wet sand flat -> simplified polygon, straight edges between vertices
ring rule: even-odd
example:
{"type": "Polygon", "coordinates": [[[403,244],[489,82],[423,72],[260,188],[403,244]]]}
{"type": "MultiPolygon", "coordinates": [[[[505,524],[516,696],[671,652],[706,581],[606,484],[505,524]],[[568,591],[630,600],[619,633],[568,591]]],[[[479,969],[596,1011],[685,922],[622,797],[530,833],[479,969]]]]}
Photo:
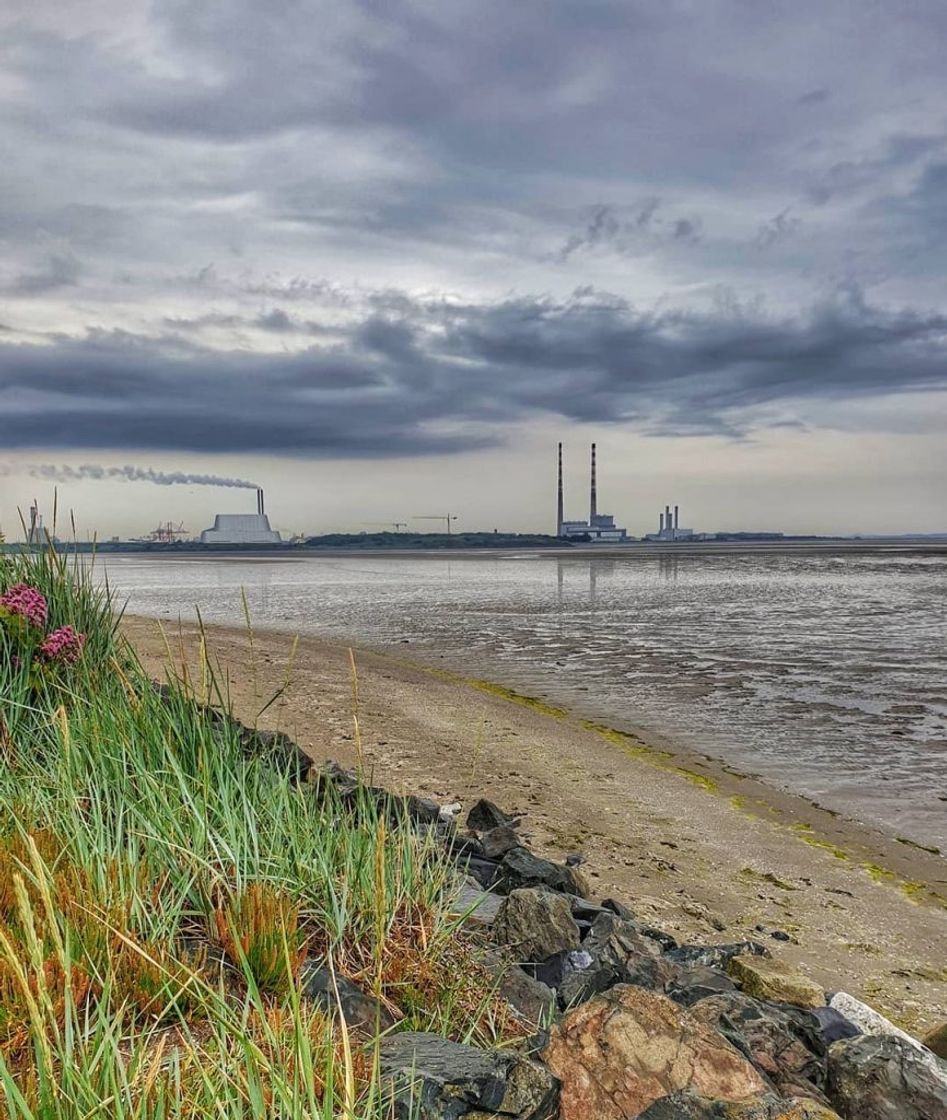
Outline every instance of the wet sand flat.
{"type": "MultiPolygon", "coordinates": [[[[737,769],[624,728],[607,727],[491,684],[413,661],[392,651],[356,650],[361,757],[376,781],[395,789],[468,804],[481,794],[524,816],[523,830],[532,846],[556,858],[579,850],[597,896],[614,895],[682,939],[718,942],[756,937],[830,989],[845,988],[914,1031],[947,1018],[947,860],[747,777],[737,769]],[[770,939],[776,929],[790,935],[789,943],[770,939]]],[[[353,689],[349,648],[346,644],[277,632],[208,627],[208,644],[240,717],[250,723],[278,690],[283,693],[259,718],[260,725],[289,732],[314,758],[356,762],[353,689]]],[[[199,634],[194,626],[160,628],[154,619],[126,617],[123,625],[151,674],[161,678],[168,669],[168,653],[197,680],[199,634]]]]}

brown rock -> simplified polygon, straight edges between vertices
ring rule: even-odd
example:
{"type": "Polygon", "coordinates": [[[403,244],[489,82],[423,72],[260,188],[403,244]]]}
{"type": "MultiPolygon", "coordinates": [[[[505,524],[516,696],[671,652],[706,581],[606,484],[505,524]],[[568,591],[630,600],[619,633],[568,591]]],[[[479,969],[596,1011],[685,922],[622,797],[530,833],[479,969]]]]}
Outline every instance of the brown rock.
{"type": "Polygon", "coordinates": [[[668,998],[632,985],[620,985],[573,1010],[554,1031],[544,1055],[548,1067],[561,1081],[561,1120],[629,1120],[640,1116],[652,1103],[676,1091],[688,1088],[700,1096],[721,1101],[744,1101],[765,1092],[766,1084],[750,1064],[716,1031],[701,1023],[668,998]]]}
{"type": "Polygon", "coordinates": [[[931,1031],[922,1039],[923,1044],[941,1059],[947,1061],[947,1023],[943,1023],[931,1031]]]}
{"type": "Polygon", "coordinates": [[[739,955],[733,958],[727,968],[729,974],[747,994],[757,999],[788,1003],[799,1007],[812,1008],[826,1006],[825,991],[816,983],[779,960],[739,955]]]}

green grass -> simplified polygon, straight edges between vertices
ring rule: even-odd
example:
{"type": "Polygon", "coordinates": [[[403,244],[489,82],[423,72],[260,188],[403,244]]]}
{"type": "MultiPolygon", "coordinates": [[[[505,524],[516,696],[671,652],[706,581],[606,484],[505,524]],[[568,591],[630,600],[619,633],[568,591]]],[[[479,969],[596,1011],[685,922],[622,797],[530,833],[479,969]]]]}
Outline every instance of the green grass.
{"type": "Polygon", "coordinates": [[[35,676],[25,658],[22,635],[0,625],[0,1103],[9,1120],[108,1118],[369,1118],[388,1116],[377,1071],[375,1040],[350,1033],[304,998],[300,976],[306,962],[328,964],[388,1005],[400,1029],[432,1030],[461,1041],[507,1043],[520,1032],[483,977],[449,907],[454,874],[437,846],[362,790],[352,803],[294,784],[265,758],[247,756],[236,724],[215,714],[228,708],[224,688],[206,655],[196,683],[170,670],[167,689],[159,695],[123,638],[108,590],[79,565],[48,552],[0,557],[0,591],[21,580],[41,589],[50,604],[48,630],[68,623],[89,636],[82,659],[35,676]]]}

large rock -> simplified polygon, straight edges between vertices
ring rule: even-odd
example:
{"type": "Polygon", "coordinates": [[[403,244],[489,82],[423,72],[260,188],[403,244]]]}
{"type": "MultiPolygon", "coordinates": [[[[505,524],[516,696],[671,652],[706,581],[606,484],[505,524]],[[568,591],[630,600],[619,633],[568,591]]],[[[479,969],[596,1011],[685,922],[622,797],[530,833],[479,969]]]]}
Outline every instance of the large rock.
{"type": "Polygon", "coordinates": [[[828,1095],[845,1120],[945,1120],[947,1116],[947,1065],[932,1056],[928,1061],[920,1050],[896,1036],[862,1036],[833,1043],[828,1052],[828,1095]]]}
{"type": "Polygon", "coordinates": [[[705,966],[680,967],[676,975],[667,984],[665,990],[667,995],[683,1006],[688,1007],[707,997],[736,990],[736,986],[731,978],[724,972],[705,966]]]}
{"type": "Polygon", "coordinates": [[[927,1033],[923,1039],[923,1044],[941,1059],[947,1060],[947,1023],[942,1023],[927,1033]]]}
{"type": "Polygon", "coordinates": [[[841,991],[833,994],[828,1006],[843,1016],[863,1034],[889,1036],[897,1037],[915,1048],[920,1049],[921,1044],[871,1007],[848,993],[841,991]]]}
{"type": "Polygon", "coordinates": [[[573,967],[565,976],[559,986],[560,1000],[563,1006],[573,1005],[619,983],[633,984],[654,990],[663,991],[666,985],[676,975],[676,967],[662,956],[659,945],[641,933],[635,923],[624,920],[610,913],[603,913],[595,919],[588,934],[582,942],[581,951],[591,957],[591,963],[584,971],[573,967]]]}
{"type": "Polygon", "coordinates": [[[479,838],[483,853],[486,858],[494,860],[499,860],[509,851],[516,847],[520,846],[522,842],[513,828],[506,826],[501,826],[485,832],[479,838]]]}
{"type": "Polygon", "coordinates": [[[479,832],[486,832],[496,828],[516,825],[518,818],[506,813],[491,801],[484,799],[480,799],[472,807],[468,813],[466,822],[469,829],[479,832]]]}
{"type": "Polygon", "coordinates": [[[750,1059],[756,1068],[767,1077],[784,1096],[809,1097],[828,1104],[824,1092],[826,1077],[825,1049],[819,1023],[811,1012],[793,1006],[759,1002],[744,993],[733,992],[709,996],[690,1007],[692,1015],[717,1030],[750,1059]]]}
{"type": "Polygon", "coordinates": [[[536,962],[579,946],[580,930],[573,917],[569,899],[563,895],[536,888],[523,888],[512,891],[502,904],[493,927],[494,939],[497,943],[508,947],[518,962],[536,962]]]}
{"type": "Polygon", "coordinates": [[[647,1109],[641,1116],[640,1120],[840,1120],[837,1113],[815,1101],[803,1099],[782,1099],[770,1094],[748,1102],[731,1103],[700,1098],[688,1092],[681,1092],[664,1098],[647,1109]]]}
{"type": "Polygon", "coordinates": [[[381,1074],[394,1103],[394,1116],[399,1120],[456,1120],[479,1114],[501,1118],[512,1117],[518,1120],[545,1120],[554,1113],[557,1089],[555,1079],[540,1064],[507,1052],[487,1051],[449,1041],[432,1034],[407,1032],[383,1038],[379,1047],[381,1074]]]}
{"type": "Polygon", "coordinates": [[[689,944],[670,947],[667,951],[668,958],[685,966],[699,966],[725,970],[732,959],[738,955],[770,957],[770,951],[766,946],[751,940],[717,945],[689,944]]]}
{"type": "Polygon", "coordinates": [[[534,1028],[542,1028],[549,1024],[555,1016],[557,1008],[555,991],[542,982],[527,974],[523,969],[506,959],[497,950],[484,954],[483,965],[488,975],[494,983],[498,995],[507,1001],[521,1019],[534,1028]]]}
{"type": "Polygon", "coordinates": [[[310,964],[303,968],[300,979],[302,994],[324,1008],[331,1017],[338,1015],[340,1009],[347,1026],[371,1033],[386,1030],[394,1025],[395,1019],[384,1004],[363,992],[353,982],[337,974],[333,975],[325,966],[310,964]]]}
{"type": "Polygon", "coordinates": [[[733,958],[727,966],[728,973],[747,994],[758,999],[789,1003],[797,1006],[812,1008],[825,1006],[826,1002],[824,990],[812,980],[780,961],[740,955],[733,958]]]}
{"type": "Polygon", "coordinates": [[[536,856],[523,847],[517,847],[505,853],[500,864],[499,881],[501,888],[508,892],[525,887],[545,887],[551,890],[584,897],[589,893],[583,877],[577,870],[536,856]]]}
{"type": "Polygon", "coordinates": [[[560,1120],[630,1120],[641,1115],[655,1100],[682,1089],[691,1089],[702,1096],[727,1101],[748,1100],[765,1092],[766,1084],[750,1063],[717,1032],[703,1024],[665,996],[631,985],[620,985],[573,1010],[555,1027],[544,1057],[551,1071],[561,1080],[560,1120]]]}
{"type": "Polygon", "coordinates": [[[451,913],[461,915],[468,924],[485,927],[492,926],[504,901],[502,897],[476,888],[469,883],[461,887],[451,902],[451,913]]]}

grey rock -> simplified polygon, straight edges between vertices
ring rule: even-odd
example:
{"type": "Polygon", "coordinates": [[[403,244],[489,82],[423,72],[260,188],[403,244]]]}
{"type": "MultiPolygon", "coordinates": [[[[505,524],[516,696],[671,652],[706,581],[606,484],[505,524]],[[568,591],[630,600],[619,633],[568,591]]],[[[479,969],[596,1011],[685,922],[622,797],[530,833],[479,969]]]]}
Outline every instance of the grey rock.
{"type": "Polygon", "coordinates": [[[470,855],[459,860],[458,865],[464,868],[484,889],[488,890],[498,884],[500,877],[500,865],[494,861],[470,855]]]}
{"type": "Polygon", "coordinates": [[[631,984],[661,992],[676,974],[676,967],[662,957],[659,946],[641,934],[635,923],[625,921],[607,911],[597,916],[579,949],[560,953],[545,960],[531,970],[537,978],[557,990],[559,1005],[564,1008],[581,1003],[619,984],[631,984]]]}
{"type": "Polygon", "coordinates": [[[696,1002],[709,996],[736,990],[736,986],[730,977],[718,970],[705,966],[696,965],[689,967],[680,967],[678,973],[668,982],[665,993],[682,1006],[689,1007],[696,1002]]]}
{"type": "Polygon", "coordinates": [[[819,1023],[822,1034],[823,1040],[827,1046],[834,1042],[842,1039],[856,1037],[863,1032],[835,1008],[827,1006],[812,1009],[811,1013],[819,1023]]]}
{"type": "Polygon", "coordinates": [[[827,1078],[825,1048],[819,1023],[809,1011],[791,1005],[762,1002],[740,992],[730,992],[710,996],[694,1004],[690,1009],[692,1015],[717,1030],[750,1060],[781,1094],[812,1098],[828,1104],[824,1091],[827,1078]]]}
{"type": "Polygon", "coordinates": [[[543,1028],[554,1018],[556,1011],[556,994],[550,987],[526,973],[522,968],[506,959],[498,952],[486,953],[483,962],[484,968],[496,985],[496,993],[508,1002],[522,1020],[534,1028],[543,1028]]]}
{"type": "MultiPolygon", "coordinates": [[[[471,885],[464,885],[452,901],[451,907],[452,913],[465,915],[465,922],[474,925],[487,927],[493,924],[504,901],[503,897],[478,889],[471,885]]],[[[470,881],[476,884],[476,879],[470,881]]]]}
{"type": "Polygon", "coordinates": [[[241,749],[249,756],[258,756],[293,782],[306,782],[314,761],[285,733],[260,730],[254,730],[238,724],[241,749]]]}
{"type": "Polygon", "coordinates": [[[413,1032],[390,1035],[381,1041],[379,1049],[382,1075],[388,1086],[397,1120],[457,1120],[477,1113],[520,1120],[544,1120],[554,1112],[557,1093],[557,1082],[542,1065],[509,1052],[487,1051],[445,1040],[435,1035],[413,1032]]]}
{"type": "Polygon", "coordinates": [[[304,967],[300,980],[302,994],[325,1009],[332,1016],[337,1015],[340,1005],[347,1026],[370,1032],[386,1030],[395,1024],[395,1019],[384,1004],[363,992],[352,981],[336,974],[334,981],[329,969],[311,964],[304,967]]]}
{"type": "Polygon", "coordinates": [[[494,927],[494,937],[498,943],[508,946],[515,959],[520,962],[537,962],[564,951],[578,947],[580,939],[579,929],[573,918],[568,898],[544,889],[522,888],[511,892],[500,908],[494,927]]]}
{"type": "Polygon", "coordinates": [[[469,829],[479,832],[485,832],[495,828],[515,825],[518,819],[502,810],[491,801],[484,799],[479,799],[468,812],[466,824],[469,829]]]}
{"type": "Polygon", "coordinates": [[[838,1112],[847,1120],[945,1120],[947,1116],[947,1064],[932,1056],[930,1061],[916,1048],[899,1037],[864,1035],[834,1043],[828,1050],[828,1094],[838,1112]]]}
{"type": "Polygon", "coordinates": [[[727,1102],[702,1098],[688,1091],[681,1091],[665,1097],[655,1102],[639,1116],[639,1120],[840,1120],[836,1113],[815,1101],[796,1098],[787,1099],[768,1094],[743,1102],[727,1102]]]}
{"type": "Polygon", "coordinates": [[[481,833],[480,842],[483,854],[486,858],[496,860],[500,859],[508,852],[521,845],[521,841],[515,831],[510,826],[500,826],[481,833]]]}
{"type": "Polygon", "coordinates": [[[579,871],[536,856],[523,847],[516,847],[505,854],[500,865],[499,880],[500,886],[508,892],[518,888],[543,886],[555,891],[584,897],[588,893],[579,871]]]}
{"type": "Polygon", "coordinates": [[[668,951],[667,956],[675,962],[686,965],[701,965],[725,971],[731,959],[739,955],[753,955],[767,957],[771,955],[769,949],[756,941],[747,941],[717,945],[688,944],[679,946],[668,951]]]}

